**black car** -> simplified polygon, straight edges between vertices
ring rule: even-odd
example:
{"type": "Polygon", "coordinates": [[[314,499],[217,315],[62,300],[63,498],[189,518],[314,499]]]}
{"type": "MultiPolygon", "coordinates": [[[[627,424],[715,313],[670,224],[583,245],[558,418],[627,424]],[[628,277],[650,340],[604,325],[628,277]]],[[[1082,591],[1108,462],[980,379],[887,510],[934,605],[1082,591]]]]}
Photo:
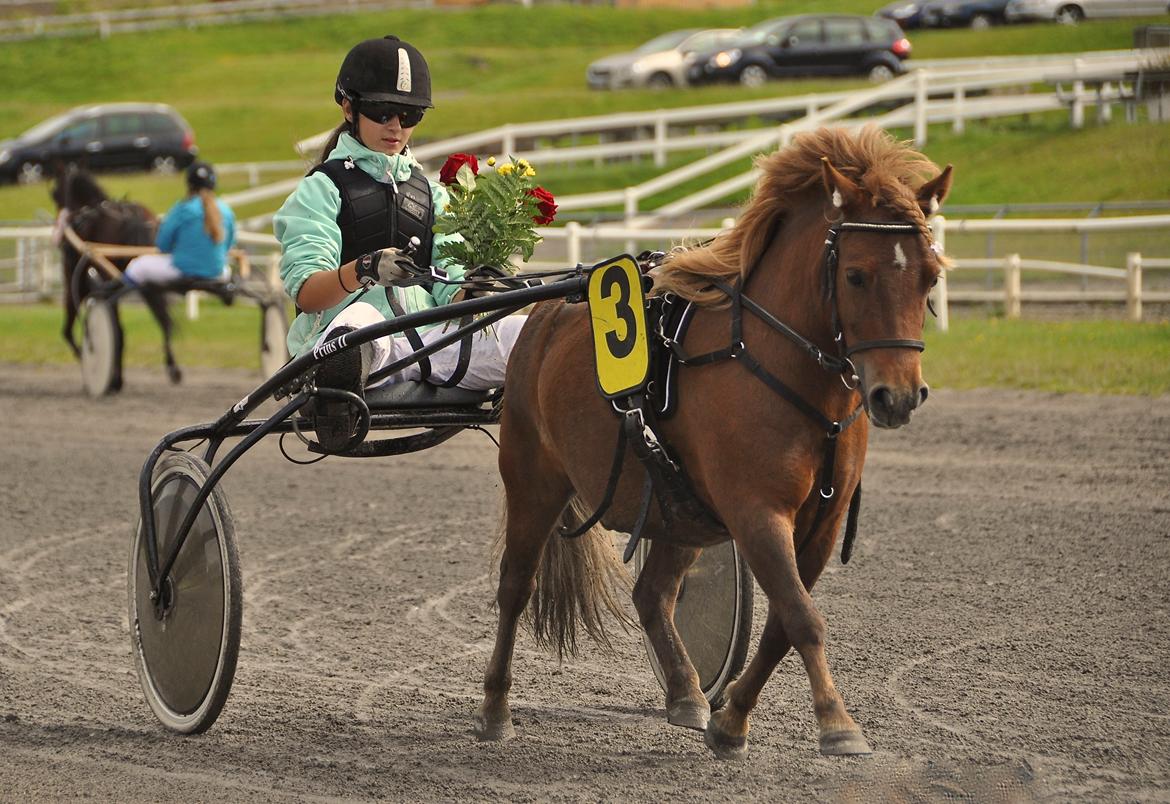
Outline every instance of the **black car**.
{"type": "Polygon", "coordinates": [[[1005,11],[1009,0],[929,0],[921,7],[921,22],[924,27],[968,27],[976,29],[983,29],[995,24],[1004,24],[1006,20],[1005,11]]]}
{"type": "Polygon", "coordinates": [[[152,170],[167,172],[186,167],[194,160],[197,153],[192,129],[174,109],[162,104],[118,103],[78,108],[44,121],[13,140],[0,141],[0,182],[33,182],[41,179],[56,165],[78,165],[93,170],[152,170]]]}
{"type": "Polygon", "coordinates": [[[903,30],[907,30],[922,27],[922,6],[925,0],[896,0],[873,13],[874,15],[895,21],[903,30]]]}
{"type": "Polygon", "coordinates": [[[886,80],[902,72],[902,62],[909,54],[911,47],[897,23],[883,18],[848,15],[801,15],[770,20],[749,28],[735,41],[719,50],[697,55],[688,73],[689,82],[697,84],[719,81],[737,81],[748,86],[759,86],[770,78],[804,75],[866,75],[873,81],[886,80]]]}

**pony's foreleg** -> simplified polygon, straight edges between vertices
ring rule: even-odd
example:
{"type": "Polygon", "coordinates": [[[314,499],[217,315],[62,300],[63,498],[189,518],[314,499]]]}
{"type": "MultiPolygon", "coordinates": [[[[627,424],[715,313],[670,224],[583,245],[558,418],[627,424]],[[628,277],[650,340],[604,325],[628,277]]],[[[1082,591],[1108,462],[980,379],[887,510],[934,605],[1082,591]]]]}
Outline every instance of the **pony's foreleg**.
{"type": "MultiPolygon", "coordinates": [[[[825,623],[800,577],[794,550],[792,521],[788,518],[774,515],[743,530],[737,530],[737,544],[769,600],[769,617],[765,637],[770,644],[759,664],[753,660],[760,678],[745,674],[741,703],[754,706],[752,691],[756,683],[762,688],[764,671],[770,663],[772,669],[783,654],[786,640],[800,653],[810,680],[815,714],[818,720],[820,749],[826,755],[845,755],[868,754],[871,750],[857,725],[846,710],[842,699],[835,687],[827,662],[824,646],[825,623]]],[[[734,732],[724,733],[723,728],[734,729],[736,712],[743,711],[745,719],[740,738],[746,741],[746,715],[751,706],[742,710],[737,706],[732,710],[713,719],[708,728],[707,743],[718,750],[720,736],[734,736],[734,732]]]]}
{"type": "Polygon", "coordinates": [[[504,740],[515,736],[508,699],[512,681],[511,664],[518,622],[535,589],[535,576],[540,563],[543,549],[571,493],[566,480],[563,489],[548,488],[548,475],[543,478],[542,489],[533,489],[532,478],[540,476],[534,466],[525,486],[523,476],[509,481],[508,472],[504,472],[507,502],[505,544],[500,563],[500,576],[497,597],[499,616],[494,650],[485,672],[484,685],[485,697],[476,718],[475,733],[480,740],[504,740]]]}
{"type": "Polygon", "coordinates": [[[674,624],[674,613],[681,582],[687,570],[701,554],[701,549],[677,546],[659,540],[653,542],[646,562],[634,588],[633,599],[641,623],[654,650],[667,683],[666,704],[668,723],[698,730],[704,730],[712,713],[702,692],[697,674],[674,624]]]}
{"type": "Polygon", "coordinates": [[[78,306],[73,293],[67,282],[64,292],[63,301],[65,312],[62,334],[77,360],[81,358],[81,351],[74,336],[74,328],[78,313],[78,306]]]}

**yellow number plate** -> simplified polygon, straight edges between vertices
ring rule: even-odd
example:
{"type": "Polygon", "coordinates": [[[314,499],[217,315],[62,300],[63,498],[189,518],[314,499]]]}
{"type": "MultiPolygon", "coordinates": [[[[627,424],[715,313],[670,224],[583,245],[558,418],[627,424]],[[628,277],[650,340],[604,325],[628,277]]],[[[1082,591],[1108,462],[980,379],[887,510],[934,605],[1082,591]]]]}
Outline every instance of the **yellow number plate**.
{"type": "Polygon", "coordinates": [[[595,351],[597,378],[602,394],[607,398],[614,398],[635,391],[648,380],[649,358],[645,306],[641,275],[633,258],[623,255],[593,268],[589,278],[588,297],[595,351]]]}

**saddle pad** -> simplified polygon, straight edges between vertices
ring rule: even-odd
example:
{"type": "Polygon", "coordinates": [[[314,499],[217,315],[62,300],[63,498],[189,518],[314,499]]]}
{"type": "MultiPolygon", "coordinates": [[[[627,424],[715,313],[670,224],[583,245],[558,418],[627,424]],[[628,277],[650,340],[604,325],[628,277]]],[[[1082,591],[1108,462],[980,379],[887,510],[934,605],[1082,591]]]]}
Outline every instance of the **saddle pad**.
{"type": "Polygon", "coordinates": [[[444,388],[422,382],[406,381],[383,385],[365,392],[365,400],[372,413],[407,408],[463,407],[475,407],[492,400],[496,392],[471,390],[460,388],[444,388]]]}

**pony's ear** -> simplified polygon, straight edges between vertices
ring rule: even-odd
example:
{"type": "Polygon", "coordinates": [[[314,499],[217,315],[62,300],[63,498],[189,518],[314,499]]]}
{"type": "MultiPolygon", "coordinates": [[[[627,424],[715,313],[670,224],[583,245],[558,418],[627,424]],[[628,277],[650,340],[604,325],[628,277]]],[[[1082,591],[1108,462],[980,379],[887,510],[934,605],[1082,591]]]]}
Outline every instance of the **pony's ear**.
{"type": "Polygon", "coordinates": [[[918,191],[917,200],[924,214],[928,218],[939,210],[941,205],[949,193],[952,184],[953,174],[952,176],[953,166],[948,164],[938,176],[924,184],[918,191]]]}
{"type": "Polygon", "coordinates": [[[824,186],[830,202],[835,208],[840,209],[859,206],[863,195],[857,185],[833,167],[828,157],[821,157],[824,186]]]}

